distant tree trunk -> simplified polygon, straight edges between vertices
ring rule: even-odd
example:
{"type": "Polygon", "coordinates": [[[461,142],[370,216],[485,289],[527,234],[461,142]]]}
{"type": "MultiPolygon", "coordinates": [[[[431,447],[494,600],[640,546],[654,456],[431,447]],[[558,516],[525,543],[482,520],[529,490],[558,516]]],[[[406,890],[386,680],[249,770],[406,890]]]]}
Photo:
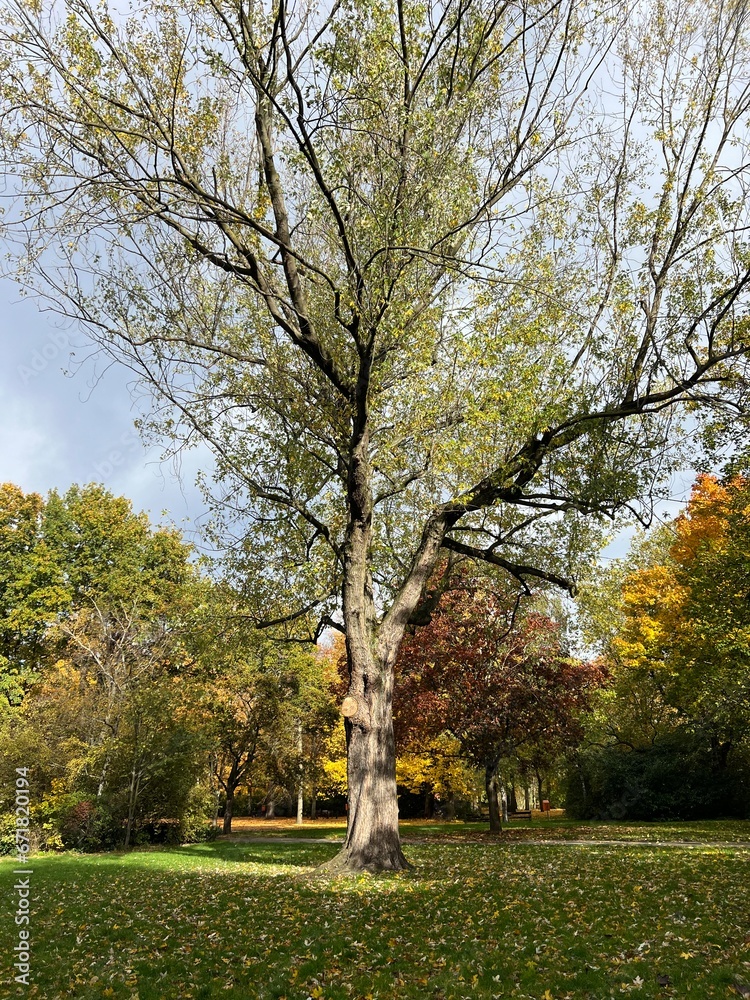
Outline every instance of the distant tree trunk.
{"type": "Polygon", "coordinates": [[[452,790],[448,792],[445,810],[445,819],[449,821],[455,820],[456,813],[455,794],[452,790]]]}
{"type": "Polygon", "coordinates": [[[512,782],[509,787],[509,793],[507,807],[509,812],[513,813],[518,811],[518,806],[515,786],[512,782]]]}
{"type": "Polygon", "coordinates": [[[541,809],[544,798],[543,791],[543,780],[541,776],[537,770],[536,772],[537,787],[538,797],[538,808],[541,809]]]}
{"type": "Polygon", "coordinates": [[[425,819],[431,819],[434,815],[434,795],[431,789],[429,787],[425,790],[424,797],[424,804],[423,815],[425,819]]]}
{"type": "Polygon", "coordinates": [[[220,788],[217,767],[218,767],[216,754],[211,754],[210,759],[210,786],[214,804],[212,820],[212,826],[214,830],[218,828],[218,819],[220,804],[220,788]]]}
{"type": "Polygon", "coordinates": [[[136,804],[140,788],[141,771],[139,767],[140,725],[140,717],[136,716],[134,731],[134,752],[128,798],[128,811],[124,847],[129,848],[131,838],[136,804]]]}
{"type": "Polygon", "coordinates": [[[732,743],[731,739],[722,741],[716,737],[711,737],[711,753],[713,760],[715,770],[719,772],[724,772],[727,767],[729,754],[732,748],[732,743]]]}
{"type": "Polygon", "coordinates": [[[584,815],[586,810],[587,802],[587,789],[586,782],[584,776],[583,769],[579,767],[579,775],[581,784],[582,794],[582,800],[584,815]]]}
{"type": "Polygon", "coordinates": [[[140,788],[140,771],[136,771],[135,765],[131,773],[131,779],[129,788],[128,809],[124,847],[128,848],[130,844],[134,820],[135,808],[140,788]]]}
{"type": "Polygon", "coordinates": [[[303,825],[304,793],[304,774],[303,751],[303,738],[302,723],[300,719],[297,724],[297,748],[299,760],[298,788],[297,795],[297,808],[296,825],[303,825]]]}
{"type": "Polygon", "coordinates": [[[231,790],[227,789],[225,806],[223,820],[223,825],[222,830],[223,834],[231,834],[232,830],[232,825],[235,791],[233,787],[231,790]]]}
{"type": "Polygon", "coordinates": [[[317,817],[317,787],[313,784],[311,792],[311,803],[310,816],[311,820],[315,820],[317,817]]]}
{"type": "Polygon", "coordinates": [[[223,822],[223,834],[231,834],[235,795],[240,782],[239,767],[238,759],[234,759],[225,783],[226,801],[223,822]]]}
{"type": "Polygon", "coordinates": [[[504,783],[500,782],[500,800],[502,815],[502,820],[504,823],[508,823],[508,797],[507,790],[504,783]]]}
{"type": "Polygon", "coordinates": [[[103,764],[97,789],[96,798],[101,799],[103,795],[106,781],[106,778],[110,764],[111,758],[111,753],[108,751],[103,764]]]}
{"type": "Polygon", "coordinates": [[[485,767],[485,787],[487,796],[489,811],[489,824],[490,832],[499,834],[502,830],[502,825],[500,815],[498,791],[498,780],[495,770],[495,765],[485,767]]]}

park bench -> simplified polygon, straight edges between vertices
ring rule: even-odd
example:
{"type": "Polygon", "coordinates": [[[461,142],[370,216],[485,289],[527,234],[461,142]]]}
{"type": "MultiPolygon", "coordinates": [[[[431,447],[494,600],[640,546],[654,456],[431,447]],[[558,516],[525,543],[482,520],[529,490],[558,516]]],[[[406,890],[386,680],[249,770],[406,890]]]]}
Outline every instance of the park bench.
{"type": "Polygon", "coordinates": [[[531,810],[517,810],[517,811],[508,813],[508,821],[517,820],[531,820],[532,816],[531,810]]]}

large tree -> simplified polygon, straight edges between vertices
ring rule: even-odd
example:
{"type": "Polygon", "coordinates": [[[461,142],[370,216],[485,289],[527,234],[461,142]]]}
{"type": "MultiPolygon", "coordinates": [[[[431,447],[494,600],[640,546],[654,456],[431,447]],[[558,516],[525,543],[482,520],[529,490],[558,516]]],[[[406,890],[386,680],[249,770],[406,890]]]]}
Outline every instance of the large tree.
{"type": "Polygon", "coordinates": [[[743,415],[747,368],[747,119],[750,108],[747,9],[745,2],[591,3],[586,0],[340,0],[318,6],[281,0],[161,0],[132,15],[88,0],[4,0],[0,9],[3,166],[21,201],[9,214],[18,252],[17,274],[83,323],[106,352],[130,366],[155,393],[154,430],[176,442],[208,441],[217,458],[218,505],[235,525],[237,562],[266,626],[317,633],[332,621],[345,631],[351,687],[343,705],[348,741],[349,823],[346,844],[333,867],[401,869],[391,714],[393,670],[401,639],[443,548],[489,561],[522,582],[531,577],[566,585],[576,558],[592,544],[582,524],[650,501],[669,467],[669,448],[685,417],[693,430],[707,417],[715,440],[727,408],[743,415]]]}

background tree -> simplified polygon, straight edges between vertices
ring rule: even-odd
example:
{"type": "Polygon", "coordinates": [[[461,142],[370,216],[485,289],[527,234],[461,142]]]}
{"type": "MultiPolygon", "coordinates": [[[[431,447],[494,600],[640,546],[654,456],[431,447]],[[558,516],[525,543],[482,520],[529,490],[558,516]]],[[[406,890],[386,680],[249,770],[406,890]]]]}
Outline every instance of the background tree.
{"type": "Polygon", "coordinates": [[[308,657],[302,661],[297,694],[290,707],[295,717],[294,723],[298,736],[298,794],[301,802],[305,790],[309,792],[310,802],[310,818],[314,820],[317,815],[317,800],[319,791],[327,785],[324,766],[328,738],[336,725],[340,725],[337,691],[340,681],[335,648],[320,651],[317,655],[308,657]]]}
{"type": "Polygon", "coordinates": [[[137,371],[158,399],[152,429],[177,444],[203,438],[216,454],[219,510],[231,509],[239,575],[254,580],[253,597],[264,625],[315,635],[335,618],[346,634],[350,679],[346,708],[350,821],[342,854],[332,867],[401,869],[391,711],[394,666],[401,641],[443,547],[496,564],[513,577],[567,583],[578,561],[597,543],[596,518],[649,505],[670,470],[670,447],[686,414],[718,439],[730,411],[734,432],[743,434],[747,367],[747,211],[748,24],[744,4],[691,0],[672,6],[507,0],[353,3],[307,7],[228,0],[161,4],[135,19],[84,0],[32,4],[5,0],[1,10],[4,167],[23,199],[16,209],[19,271],[81,321],[105,350],[137,371]]]}
{"type": "Polygon", "coordinates": [[[12,704],[20,703],[29,684],[37,679],[49,648],[46,644],[46,631],[57,612],[69,605],[69,596],[62,568],[51,550],[42,527],[43,498],[38,494],[25,494],[13,484],[7,483],[0,486],[0,699],[12,704]]]}
{"type": "Polygon", "coordinates": [[[63,496],[51,491],[46,501],[34,494],[27,498],[16,487],[4,487],[4,524],[23,524],[28,537],[23,544],[13,543],[14,558],[7,563],[6,621],[32,623],[22,645],[9,629],[11,648],[4,676],[14,682],[22,701],[8,710],[0,737],[10,767],[22,746],[34,747],[34,778],[43,809],[58,827],[68,825],[68,814],[78,813],[86,833],[69,829],[74,845],[97,842],[92,830],[99,825],[98,843],[116,843],[122,829],[129,843],[136,826],[159,818],[158,810],[184,809],[206,765],[200,762],[201,728],[186,708],[195,694],[189,675],[192,656],[186,643],[196,609],[206,590],[189,558],[191,550],[173,529],[151,527],[145,515],[134,513],[130,503],[98,486],[73,487],[63,496]],[[25,673],[12,673],[15,657],[25,673]],[[32,656],[21,649],[33,650],[33,673],[27,668],[32,656]],[[16,513],[19,509],[33,513],[24,520],[16,513]]]}
{"type": "Polygon", "coordinates": [[[525,763],[551,759],[581,738],[580,713],[587,707],[592,692],[602,683],[603,676],[598,666],[569,659],[562,646],[559,625],[537,610],[520,613],[511,595],[489,591],[488,581],[465,579],[442,595],[430,623],[405,639],[398,662],[399,684],[395,709],[396,732],[401,728],[402,715],[408,731],[418,725],[435,735],[447,729],[460,744],[462,755],[484,773],[491,831],[501,831],[498,779],[498,768],[504,757],[525,763]],[[524,748],[531,756],[527,762],[520,755],[524,748]]]}
{"type": "Polygon", "coordinates": [[[398,785],[412,792],[425,795],[424,817],[432,818],[437,801],[440,805],[442,817],[452,821],[456,816],[456,800],[478,801],[481,793],[482,783],[475,770],[462,755],[459,741],[450,732],[444,731],[439,734],[423,740],[418,739],[407,745],[398,747],[396,772],[398,785]]]}
{"type": "Polygon", "coordinates": [[[265,757],[283,725],[284,705],[297,689],[296,664],[289,652],[254,638],[245,646],[240,659],[230,664],[222,663],[205,693],[213,723],[218,752],[215,758],[215,771],[219,785],[224,793],[223,833],[231,833],[235,793],[241,786],[252,787],[259,759],[265,757]]]}
{"type": "MultiPolygon", "coordinates": [[[[572,805],[580,812],[596,810],[641,818],[708,815],[743,809],[736,793],[747,767],[747,744],[744,722],[750,700],[750,617],[747,612],[750,572],[747,554],[750,491],[747,478],[739,474],[723,481],[703,474],[695,483],[686,510],[669,524],[635,546],[628,561],[610,571],[618,592],[607,630],[595,627],[615,683],[602,701],[589,734],[590,749],[578,766],[588,795],[573,794],[572,805]]],[[[572,788],[577,791],[580,783],[573,777],[572,788]]]]}

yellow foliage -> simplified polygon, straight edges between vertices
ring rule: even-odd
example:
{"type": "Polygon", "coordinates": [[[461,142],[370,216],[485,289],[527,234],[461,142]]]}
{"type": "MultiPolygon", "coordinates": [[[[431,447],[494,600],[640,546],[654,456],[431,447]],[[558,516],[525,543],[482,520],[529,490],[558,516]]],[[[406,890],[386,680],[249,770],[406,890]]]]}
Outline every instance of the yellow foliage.
{"type": "Polygon", "coordinates": [[[477,774],[459,757],[460,749],[457,739],[448,733],[443,733],[425,745],[409,748],[397,758],[396,770],[397,782],[412,791],[417,792],[421,790],[422,786],[427,785],[440,797],[452,793],[461,797],[472,797],[477,791],[477,774]]]}

